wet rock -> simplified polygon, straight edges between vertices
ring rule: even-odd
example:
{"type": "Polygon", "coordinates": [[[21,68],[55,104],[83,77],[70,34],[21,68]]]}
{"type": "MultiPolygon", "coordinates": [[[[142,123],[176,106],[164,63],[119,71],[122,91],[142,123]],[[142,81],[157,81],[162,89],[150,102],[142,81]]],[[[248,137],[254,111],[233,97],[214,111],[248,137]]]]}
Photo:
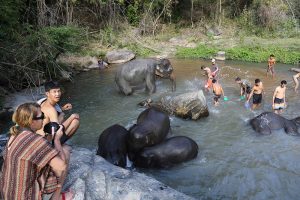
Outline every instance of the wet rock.
{"type": "Polygon", "coordinates": [[[84,148],[74,148],[71,155],[70,168],[65,186],[63,187],[68,188],[76,192],[74,199],[79,200],[85,199],[88,200],[151,200],[155,199],[166,200],[172,199],[173,200],[192,200],[193,198],[176,191],[169,187],[159,182],[154,179],[133,171],[131,171],[115,166],[111,164],[101,157],[96,155],[95,152],[84,148]]]}
{"type": "Polygon", "coordinates": [[[200,91],[186,93],[173,97],[168,96],[161,99],[160,103],[162,107],[165,110],[169,113],[185,119],[191,119],[196,120],[202,117],[206,117],[210,114],[209,113],[205,97],[202,90],[198,90],[200,91]]]}
{"type": "Polygon", "coordinates": [[[106,54],[106,59],[108,62],[109,63],[123,63],[127,62],[131,60],[135,57],[135,55],[132,51],[124,49],[122,50],[117,50],[111,51],[106,54]]]}
{"type": "Polygon", "coordinates": [[[223,61],[225,60],[225,51],[221,51],[217,52],[217,53],[215,57],[216,60],[220,60],[223,61]]]}
{"type": "Polygon", "coordinates": [[[66,64],[66,65],[70,66],[76,70],[80,71],[85,69],[86,68],[94,68],[98,67],[98,60],[96,57],[86,56],[67,55],[66,55],[60,55],[57,59],[56,61],[60,63],[66,64]]]}

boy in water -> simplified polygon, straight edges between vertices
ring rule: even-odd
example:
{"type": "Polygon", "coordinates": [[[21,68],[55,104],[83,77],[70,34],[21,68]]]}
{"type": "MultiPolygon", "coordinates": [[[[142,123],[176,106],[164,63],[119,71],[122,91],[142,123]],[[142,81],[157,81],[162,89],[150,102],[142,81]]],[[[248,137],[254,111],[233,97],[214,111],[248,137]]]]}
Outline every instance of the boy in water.
{"type": "Polygon", "coordinates": [[[271,54],[268,60],[268,65],[266,75],[268,78],[268,73],[271,72],[272,76],[273,79],[275,74],[274,67],[276,62],[275,57],[273,54],[271,54]]]}
{"type": "Polygon", "coordinates": [[[298,90],[299,84],[298,78],[300,77],[300,73],[297,73],[297,74],[293,76],[293,78],[295,85],[294,91],[297,93],[298,93],[297,88],[298,90]]]}
{"type": "Polygon", "coordinates": [[[240,85],[240,93],[241,99],[248,99],[251,92],[251,83],[247,80],[243,79],[243,80],[239,77],[238,76],[235,80],[236,83],[240,85]]]}
{"type": "Polygon", "coordinates": [[[213,76],[212,76],[210,68],[206,67],[203,65],[202,64],[201,69],[205,71],[205,75],[207,76],[207,81],[205,85],[205,88],[208,92],[212,86],[212,82],[213,76]]]}
{"type": "Polygon", "coordinates": [[[277,114],[281,114],[286,105],[285,96],[286,86],[287,82],[284,80],[282,80],[281,83],[281,85],[277,87],[276,88],[273,95],[273,102],[272,107],[275,113],[277,114]]]}
{"type": "Polygon", "coordinates": [[[214,100],[214,104],[215,106],[219,105],[219,98],[221,98],[222,94],[224,98],[224,92],[222,87],[219,83],[218,84],[216,79],[213,79],[212,81],[212,85],[214,96],[215,94],[214,100]]]}
{"type": "Polygon", "coordinates": [[[252,89],[250,94],[247,100],[247,103],[249,103],[249,101],[253,95],[253,101],[252,110],[253,110],[260,106],[260,105],[262,101],[262,96],[263,90],[264,92],[262,81],[261,83],[260,79],[255,79],[255,84],[252,89]]]}

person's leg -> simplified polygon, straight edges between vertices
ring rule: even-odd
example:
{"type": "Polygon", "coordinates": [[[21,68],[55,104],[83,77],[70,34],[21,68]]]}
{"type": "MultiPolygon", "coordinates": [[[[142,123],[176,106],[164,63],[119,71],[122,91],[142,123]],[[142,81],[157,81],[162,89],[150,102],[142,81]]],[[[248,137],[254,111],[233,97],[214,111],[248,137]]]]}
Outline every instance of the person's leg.
{"type": "Polygon", "coordinates": [[[300,75],[300,73],[299,73],[295,75],[294,74],[293,79],[295,83],[295,87],[294,90],[297,94],[297,90],[299,86],[298,78],[300,75]]]}
{"type": "Polygon", "coordinates": [[[270,71],[271,71],[272,77],[273,80],[275,75],[274,67],[272,67],[270,71]]]}
{"type": "Polygon", "coordinates": [[[60,186],[53,194],[51,198],[51,200],[63,199],[62,198],[63,195],[66,200],[71,200],[73,198],[74,194],[71,192],[64,192],[66,193],[62,194],[62,187],[66,178],[68,171],[70,157],[71,149],[72,149],[71,147],[67,145],[63,145],[63,151],[65,155],[66,159],[66,163],[67,167],[66,171],[63,172],[60,178],[60,186]]]}
{"type": "Polygon", "coordinates": [[[78,119],[73,119],[75,120],[72,120],[69,126],[65,126],[64,124],[65,128],[65,132],[66,134],[69,138],[73,136],[72,135],[76,132],[79,127],[80,123],[78,119]]]}

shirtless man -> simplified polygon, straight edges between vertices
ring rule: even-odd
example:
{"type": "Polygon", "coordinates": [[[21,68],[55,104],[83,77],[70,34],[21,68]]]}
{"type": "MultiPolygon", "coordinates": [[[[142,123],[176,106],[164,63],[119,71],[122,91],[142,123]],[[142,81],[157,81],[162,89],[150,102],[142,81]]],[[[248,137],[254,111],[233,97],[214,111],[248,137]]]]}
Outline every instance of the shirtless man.
{"type": "Polygon", "coordinates": [[[213,77],[211,71],[211,69],[202,65],[201,68],[201,69],[205,71],[205,75],[207,76],[207,81],[205,85],[205,88],[208,92],[212,86],[212,81],[213,77]]]}
{"type": "Polygon", "coordinates": [[[255,84],[252,89],[250,94],[247,100],[247,103],[249,103],[249,101],[253,95],[253,101],[252,110],[253,110],[260,106],[260,105],[262,101],[262,94],[264,91],[262,81],[261,83],[260,79],[255,79],[255,84]]]}
{"type": "MultiPolygon", "coordinates": [[[[40,100],[38,102],[41,106],[41,110],[44,114],[45,115],[45,119],[43,121],[43,127],[50,122],[55,122],[64,126],[64,133],[62,137],[61,138],[61,142],[62,144],[72,136],[76,131],[79,127],[79,115],[77,114],[73,114],[68,118],[64,121],[64,115],[66,115],[62,112],[68,110],[72,109],[72,105],[69,103],[66,104],[62,107],[59,106],[58,103],[60,101],[61,95],[61,91],[60,86],[56,83],[55,83],[51,81],[46,83],[45,84],[45,92],[47,97],[40,100]]],[[[42,129],[41,129],[36,132],[44,136],[45,134],[42,127],[42,129]]]]}
{"type": "Polygon", "coordinates": [[[240,93],[241,99],[248,99],[251,92],[251,84],[248,80],[242,79],[239,77],[238,76],[235,80],[236,83],[240,85],[240,93]]]}
{"type": "Polygon", "coordinates": [[[212,85],[214,96],[215,94],[214,100],[214,104],[215,106],[219,105],[219,98],[221,98],[222,94],[224,98],[224,92],[222,87],[219,83],[218,84],[216,79],[213,79],[212,81],[212,85]]]}
{"type": "Polygon", "coordinates": [[[273,54],[271,54],[268,60],[268,65],[266,75],[268,78],[268,73],[271,72],[272,76],[273,79],[275,74],[274,67],[276,62],[275,57],[273,54]]]}
{"type": "Polygon", "coordinates": [[[298,93],[297,88],[298,90],[299,84],[298,78],[300,77],[300,73],[297,73],[297,74],[293,76],[293,79],[295,83],[295,87],[294,90],[297,94],[298,93]]]}
{"type": "Polygon", "coordinates": [[[272,107],[275,113],[277,114],[281,114],[286,105],[285,97],[286,85],[287,83],[284,79],[282,82],[281,80],[281,85],[277,87],[276,88],[273,95],[273,102],[272,107]]]}

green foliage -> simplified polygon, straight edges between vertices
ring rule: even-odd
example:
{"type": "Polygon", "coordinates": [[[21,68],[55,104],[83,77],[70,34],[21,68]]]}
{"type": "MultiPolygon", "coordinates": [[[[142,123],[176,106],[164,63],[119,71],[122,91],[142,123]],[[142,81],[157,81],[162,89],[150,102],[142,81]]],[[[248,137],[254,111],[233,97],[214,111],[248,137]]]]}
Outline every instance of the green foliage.
{"type": "Polygon", "coordinates": [[[226,56],[228,59],[239,60],[254,62],[266,62],[270,54],[274,54],[276,58],[277,62],[289,64],[293,64],[297,63],[300,58],[300,52],[298,51],[294,51],[279,47],[273,46],[263,47],[256,46],[252,47],[238,47],[226,50],[226,56]]]}
{"type": "MultiPolygon", "coordinates": [[[[289,64],[294,64],[298,62],[300,58],[300,52],[296,50],[290,50],[285,48],[274,46],[260,47],[262,46],[255,46],[251,47],[237,47],[226,49],[226,58],[228,59],[245,61],[254,62],[266,62],[270,54],[275,54],[277,62],[289,64]]],[[[209,47],[201,45],[194,49],[188,48],[178,48],[176,55],[182,58],[205,58],[207,59],[215,56],[218,51],[218,48],[209,47]]]]}
{"type": "Polygon", "coordinates": [[[52,46],[61,52],[75,52],[79,50],[83,44],[84,40],[83,34],[81,34],[85,31],[81,28],[79,28],[71,26],[62,26],[58,27],[47,27],[43,28],[39,33],[38,31],[38,35],[42,37],[46,40],[45,42],[52,46]]]}
{"type": "Polygon", "coordinates": [[[140,20],[140,15],[139,8],[138,4],[139,5],[137,1],[134,1],[136,2],[132,5],[131,3],[127,8],[126,15],[130,24],[134,25],[138,25],[140,20]]]}
{"type": "Polygon", "coordinates": [[[192,48],[177,48],[176,56],[180,57],[181,58],[205,58],[207,59],[213,57],[218,51],[218,49],[212,47],[208,47],[204,45],[200,45],[195,48],[191,49],[192,48]]]}

